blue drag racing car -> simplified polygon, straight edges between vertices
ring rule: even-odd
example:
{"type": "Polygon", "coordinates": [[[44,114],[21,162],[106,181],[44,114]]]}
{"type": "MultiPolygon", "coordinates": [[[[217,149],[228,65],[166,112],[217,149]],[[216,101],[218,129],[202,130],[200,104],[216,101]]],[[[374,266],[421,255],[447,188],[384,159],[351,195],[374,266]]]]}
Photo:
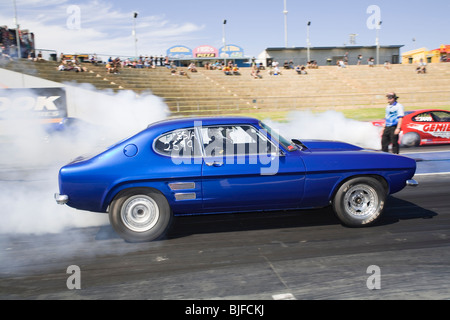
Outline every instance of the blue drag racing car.
{"type": "Polygon", "coordinates": [[[331,205],[343,225],[354,227],[368,226],[376,222],[383,211],[386,197],[401,190],[407,185],[416,186],[417,182],[413,178],[416,168],[415,160],[402,156],[364,149],[344,142],[287,140],[259,120],[245,117],[204,117],[166,120],[152,124],[146,129],[93,157],[79,157],[59,170],[59,193],[54,194],[57,202],[81,210],[109,213],[110,222],[117,233],[124,239],[131,242],[150,241],[160,238],[166,233],[174,216],[197,214],[319,208],[331,205]]]}

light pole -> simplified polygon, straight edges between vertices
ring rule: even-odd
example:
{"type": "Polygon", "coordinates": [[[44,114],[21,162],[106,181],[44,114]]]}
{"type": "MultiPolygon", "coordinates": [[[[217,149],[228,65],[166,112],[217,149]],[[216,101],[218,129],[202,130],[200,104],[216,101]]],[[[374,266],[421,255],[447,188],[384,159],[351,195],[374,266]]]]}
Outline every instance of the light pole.
{"type": "Polygon", "coordinates": [[[138,54],[137,48],[137,44],[136,27],[136,19],[138,16],[138,12],[134,12],[133,15],[133,32],[134,40],[135,54],[135,58],[137,58],[138,54]]]}
{"type": "Polygon", "coordinates": [[[287,16],[288,12],[287,9],[287,5],[286,0],[284,0],[284,11],[283,11],[285,18],[284,17],[285,31],[285,46],[287,49],[288,45],[288,33],[287,16]]]}
{"type": "Polygon", "coordinates": [[[22,58],[21,57],[21,47],[19,33],[19,25],[17,19],[17,13],[16,2],[17,1],[13,0],[14,12],[14,23],[16,26],[16,35],[17,51],[18,59],[22,58]]]}
{"type": "Polygon", "coordinates": [[[225,18],[223,21],[223,36],[222,40],[223,44],[224,63],[224,66],[226,66],[226,41],[225,26],[227,22],[227,21],[225,18]]]}
{"type": "Polygon", "coordinates": [[[310,45],[311,47],[310,38],[310,29],[311,21],[308,21],[307,26],[307,62],[311,61],[310,52],[310,45]]]}
{"type": "Polygon", "coordinates": [[[380,52],[379,54],[380,48],[379,31],[381,28],[382,21],[380,20],[376,28],[376,51],[377,60],[376,62],[378,66],[379,62],[379,58],[380,52]]]}

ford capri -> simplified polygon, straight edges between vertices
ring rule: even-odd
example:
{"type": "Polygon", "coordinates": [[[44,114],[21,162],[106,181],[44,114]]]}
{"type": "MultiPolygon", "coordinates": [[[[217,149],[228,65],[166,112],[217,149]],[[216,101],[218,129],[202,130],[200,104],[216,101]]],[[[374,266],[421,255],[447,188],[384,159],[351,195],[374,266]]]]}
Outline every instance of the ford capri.
{"type": "Polygon", "coordinates": [[[418,184],[413,178],[416,168],[415,160],[406,157],[363,148],[342,142],[310,140],[289,140],[281,136],[278,132],[257,119],[245,117],[206,117],[173,119],[154,123],[135,135],[116,144],[100,154],[90,157],[79,157],[59,170],[59,192],[54,194],[56,202],[76,209],[95,212],[108,213],[112,227],[125,240],[131,242],[151,241],[162,238],[166,233],[174,216],[201,214],[320,208],[330,206],[345,227],[362,227],[372,225],[380,219],[387,196],[418,184]]]}

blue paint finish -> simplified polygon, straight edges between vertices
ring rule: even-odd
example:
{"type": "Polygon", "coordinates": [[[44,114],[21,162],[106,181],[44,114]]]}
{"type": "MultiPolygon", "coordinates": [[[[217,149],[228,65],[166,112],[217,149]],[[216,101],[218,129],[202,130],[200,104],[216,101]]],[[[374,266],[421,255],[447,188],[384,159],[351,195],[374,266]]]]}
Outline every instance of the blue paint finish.
{"type": "Polygon", "coordinates": [[[444,152],[410,153],[405,153],[404,155],[416,160],[417,166],[416,174],[425,174],[442,173],[446,173],[450,172],[450,152],[444,150],[444,152]]]}

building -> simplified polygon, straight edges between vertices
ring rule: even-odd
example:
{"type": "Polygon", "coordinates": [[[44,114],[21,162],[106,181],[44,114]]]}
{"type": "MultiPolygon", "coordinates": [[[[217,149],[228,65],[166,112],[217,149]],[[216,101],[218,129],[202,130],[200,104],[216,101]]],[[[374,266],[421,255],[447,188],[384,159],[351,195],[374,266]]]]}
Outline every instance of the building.
{"type": "MultiPolygon", "coordinates": [[[[370,57],[374,58],[376,64],[377,54],[377,46],[343,46],[339,47],[312,47],[308,49],[307,47],[299,47],[287,48],[283,47],[275,48],[268,48],[259,55],[257,61],[267,65],[272,61],[278,61],[281,65],[285,61],[292,61],[294,65],[306,65],[309,56],[311,61],[316,61],[319,66],[330,65],[336,65],[340,60],[344,60],[344,57],[347,53],[349,65],[356,65],[358,62],[358,56],[362,54],[362,64],[368,64],[367,62],[370,57]]],[[[400,64],[400,49],[404,45],[392,45],[390,46],[380,46],[379,51],[379,63],[382,64],[387,61],[393,64],[400,64]]]]}
{"type": "Polygon", "coordinates": [[[402,58],[402,64],[415,64],[419,63],[421,59],[425,62],[429,63],[450,62],[450,45],[441,45],[439,49],[429,50],[426,48],[421,48],[413,50],[403,53],[402,58]]]}

